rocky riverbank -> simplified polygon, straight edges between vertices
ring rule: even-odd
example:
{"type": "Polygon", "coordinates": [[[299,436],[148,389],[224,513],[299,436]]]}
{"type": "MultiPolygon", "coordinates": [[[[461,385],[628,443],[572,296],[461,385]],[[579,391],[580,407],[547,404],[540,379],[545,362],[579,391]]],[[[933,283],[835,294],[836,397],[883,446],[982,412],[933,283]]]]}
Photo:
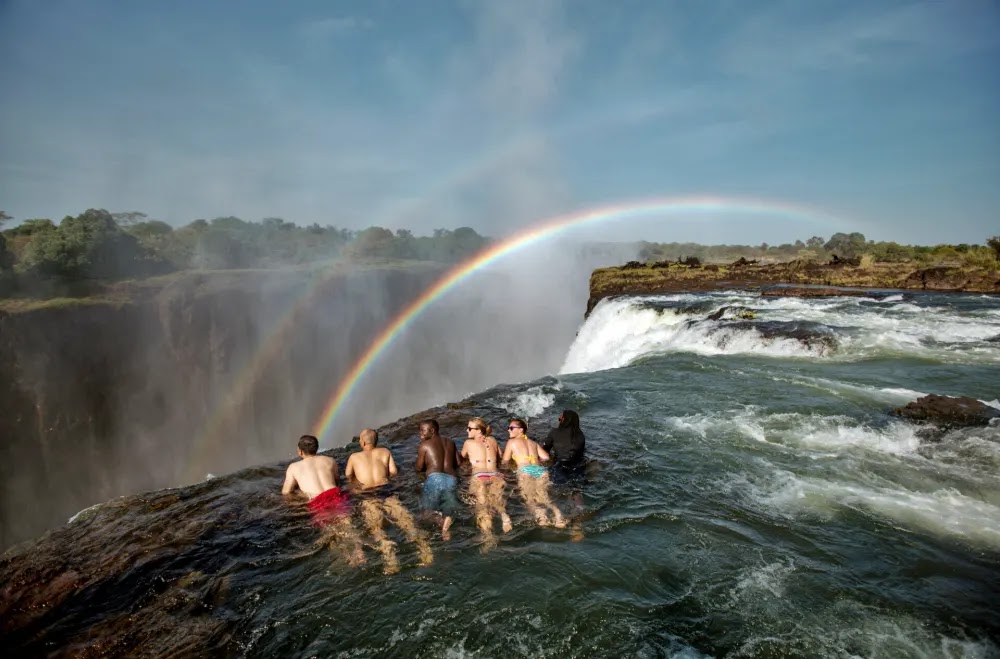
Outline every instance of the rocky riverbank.
{"type": "Polygon", "coordinates": [[[860,295],[859,289],[888,289],[985,293],[1000,294],[1000,263],[992,269],[963,266],[920,267],[910,263],[876,263],[862,266],[858,261],[836,260],[826,264],[800,260],[781,263],[763,264],[743,259],[730,264],[702,264],[693,258],[685,262],[659,262],[648,264],[633,261],[621,266],[597,269],[591,274],[587,316],[603,298],[621,295],[644,295],[728,289],[759,290],[766,294],[779,285],[781,295],[813,296],[860,295]]]}

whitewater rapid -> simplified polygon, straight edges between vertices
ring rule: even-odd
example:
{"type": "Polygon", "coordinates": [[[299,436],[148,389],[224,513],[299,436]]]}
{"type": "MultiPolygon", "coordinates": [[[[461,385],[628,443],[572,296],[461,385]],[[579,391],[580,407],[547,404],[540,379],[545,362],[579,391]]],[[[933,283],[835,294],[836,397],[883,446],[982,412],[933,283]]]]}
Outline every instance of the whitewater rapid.
{"type": "Polygon", "coordinates": [[[807,298],[765,297],[748,293],[720,293],[618,298],[601,300],[578,333],[559,371],[564,374],[595,371],[625,366],[645,356],[684,352],[702,355],[751,355],[771,357],[848,361],[884,358],[908,358],[948,363],[1000,363],[1000,314],[994,309],[965,310],[960,302],[921,301],[919,294],[897,294],[881,298],[867,297],[807,298]]]}

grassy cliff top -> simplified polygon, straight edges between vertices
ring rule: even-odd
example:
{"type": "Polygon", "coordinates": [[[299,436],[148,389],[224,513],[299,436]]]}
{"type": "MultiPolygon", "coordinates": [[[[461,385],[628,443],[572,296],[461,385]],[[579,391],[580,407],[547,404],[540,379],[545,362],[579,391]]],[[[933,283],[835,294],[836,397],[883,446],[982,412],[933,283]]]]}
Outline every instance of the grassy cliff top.
{"type": "Polygon", "coordinates": [[[183,270],[160,276],[111,282],[101,281],[74,282],[72,295],[55,295],[50,297],[26,296],[0,298],[0,313],[21,313],[45,309],[66,309],[99,306],[118,307],[157,295],[161,291],[173,287],[190,287],[201,293],[219,292],[261,283],[340,277],[368,272],[383,271],[433,272],[446,270],[448,263],[379,258],[361,260],[341,258],[299,265],[268,268],[212,270],[183,270]]]}
{"type": "Polygon", "coordinates": [[[596,269],[591,276],[587,314],[603,298],[616,295],[637,295],[729,289],[759,289],[778,285],[831,287],[826,294],[837,295],[835,288],[853,288],[918,290],[1000,293],[1000,263],[991,268],[962,265],[917,266],[911,263],[873,263],[851,264],[843,262],[826,264],[797,260],[783,263],[763,264],[749,262],[726,264],[689,265],[664,262],[650,264],[632,263],[621,266],[596,269]]]}

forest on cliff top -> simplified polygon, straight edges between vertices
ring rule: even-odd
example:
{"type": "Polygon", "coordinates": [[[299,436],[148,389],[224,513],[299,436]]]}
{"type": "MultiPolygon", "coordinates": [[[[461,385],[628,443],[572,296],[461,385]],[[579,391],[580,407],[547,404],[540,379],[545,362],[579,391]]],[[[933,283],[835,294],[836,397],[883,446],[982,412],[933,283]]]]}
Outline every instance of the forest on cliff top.
{"type": "MultiPolygon", "coordinates": [[[[38,298],[89,295],[100,282],[142,278],[184,270],[264,269],[336,258],[354,259],[383,258],[450,263],[463,261],[493,241],[468,227],[434,230],[431,236],[417,236],[405,228],[394,231],[376,226],[355,230],[312,224],[304,227],[274,216],[255,222],[229,216],[210,220],[200,219],[178,228],[137,211],[114,213],[101,209],[90,209],[76,216],[67,216],[58,224],[49,219],[27,219],[0,232],[0,297],[27,297],[38,298]]],[[[988,238],[985,245],[970,244],[922,246],[867,240],[862,233],[836,233],[828,239],[819,236],[780,245],[705,245],[694,243],[660,243],[641,241],[636,245],[640,259],[647,262],[696,258],[705,263],[731,261],[744,257],[770,263],[796,259],[826,261],[834,255],[873,262],[912,262],[923,265],[942,264],[992,268],[1000,258],[1000,236],[988,238]]],[[[0,210],[0,229],[14,219],[0,210]]]]}

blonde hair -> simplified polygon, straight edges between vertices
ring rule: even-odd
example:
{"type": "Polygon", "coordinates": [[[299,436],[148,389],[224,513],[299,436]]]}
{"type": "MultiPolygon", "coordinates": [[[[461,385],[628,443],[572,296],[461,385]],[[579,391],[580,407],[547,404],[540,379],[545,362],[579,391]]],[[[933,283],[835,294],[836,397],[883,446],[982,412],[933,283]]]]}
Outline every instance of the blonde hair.
{"type": "Polygon", "coordinates": [[[491,436],[491,427],[485,420],[480,417],[475,417],[469,420],[469,424],[473,425],[477,428],[483,432],[484,436],[491,436]]]}

